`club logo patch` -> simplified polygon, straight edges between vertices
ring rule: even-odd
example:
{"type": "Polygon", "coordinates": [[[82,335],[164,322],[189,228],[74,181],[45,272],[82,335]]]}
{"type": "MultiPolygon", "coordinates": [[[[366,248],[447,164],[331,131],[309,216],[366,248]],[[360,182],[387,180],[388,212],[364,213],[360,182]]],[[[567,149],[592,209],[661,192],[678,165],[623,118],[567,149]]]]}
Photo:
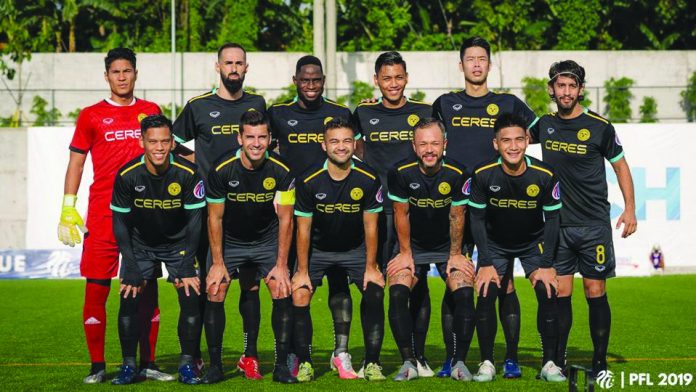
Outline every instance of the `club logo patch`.
{"type": "Polygon", "coordinates": [[[139,113],[137,117],[139,123],[140,122],[145,118],[148,116],[148,115],[144,113],[139,113]]]}
{"type": "Polygon", "coordinates": [[[586,141],[590,138],[591,134],[589,130],[584,128],[580,130],[579,130],[577,134],[577,137],[579,141],[586,141]]]}
{"type": "Polygon", "coordinates": [[[407,123],[412,127],[416,125],[420,119],[420,117],[419,116],[415,114],[410,114],[407,119],[407,123]]]}
{"type": "Polygon", "coordinates": [[[412,190],[415,190],[419,188],[420,186],[420,184],[418,183],[410,183],[409,186],[412,190]]]}
{"type": "Polygon", "coordinates": [[[108,125],[112,124],[114,120],[111,118],[105,118],[101,121],[105,124],[108,125]]]}
{"type": "Polygon", "coordinates": [[[271,190],[275,188],[276,184],[275,178],[269,177],[263,180],[263,187],[267,190],[271,190]]]}
{"type": "Polygon", "coordinates": [[[526,188],[526,192],[528,196],[532,197],[536,197],[539,193],[540,192],[540,188],[535,184],[531,184],[526,188]]]}
{"type": "Polygon", "coordinates": [[[443,195],[447,195],[451,192],[451,188],[449,184],[446,182],[441,182],[438,186],[438,191],[443,195]]]}
{"type": "Polygon", "coordinates": [[[215,118],[219,117],[221,113],[218,111],[213,111],[209,113],[210,117],[215,118]]]}
{"type": "Polygon", "coordinates": [[[602,272],[607,268],[603,265],[596,265],[595,267],[594,265],[594,269],[599,272],[602,272]]]}
{"type": "Polygon", "coordinates": [[[499,109],[498,105],[492,103],[487,106],[486,110],[489,115],[494,116],[498,114],[499,113],[499,109]]]}
{"type": "Polygon", "coordinates": [[[379,123],[380,120],[377,118],[372,118],[374,119],[370,119],[369,122],[371,125],[375,125],[379,123]]]}
{"type": "Polygon", "coordinates": [[[137,187],[136,185],[134,189],[138,192],[143,192],[145,190],[145,186],[139,185],[137,187]]]}
{"type": "Polygon", "coordinates": [[[462,109],[462,105],[460,104],[456,104],[452,106],[453,110],[458,111],[462,109]]]}
{"type": "Polygon", "coordinates": [[[350,191],[350,195],[353,200],[357,201],[363,198],[363,190],[360,188],[356,188],[358,187],[354,188],[350,191]]]}
{"type": "Polygon", "coordinates": [[[468,178],[466,182],[464,184],[462,188],[462,193],[467,196],[470,195],[471,189],[471,178],[468,178]]]}
{"type": "Polygon", "coordinates": [[[176,182],[172,182],[168,187],[168,191],[171,196],[176,196],[180,194],[181,190],[181,185],[176,182]]]}
{"type": "Polygon", "coordinates": [[[494,192],[498,192],[501,188],[502,187],[495,185],[493,185],[489,187],[490,190],[494,192]]]}
{"type": "Polygon", "coordinates": [[[234,181],[229,181],[228,184],[232,187],[237,187],[239,185],[239,181],[238,181],[232,180],[234,181]]]}
{"type": "Polygon", "coordinates": [[[560,200],[561,195],[560,192],[560,184],[561,183],[557,182],[554,187],[552,191],[552,197],[556,200],[560,200]]]}
{"type": "Polygon", "coordinates": [[[330,117],[326,117],[323,122],[324,126],[325,125],[330,121],[333,120],[333,117],[329,116],[330,117]]]}
{"type": "Polygon", "coordinates": [[[548,129],[547,127],[547,132],[549,135],[554,133],[555,131],[555,129],[550,127],[548,129]]]}
{"type": "Polygon", "coordinates": [[[376,201],[379,203],[383,203],[383,193],[381,185],[378,191],[375,196],[376,201]]]}
{"type": "Polygon", "coordinates": [[[205,197],[205,189],[203,181],[202,180],[198,182],[194,188],[193,193],[196,198],[201,199],[205,197]]]}
{"type": "Polygon", "coordinates": [[[322,200],[326,198],[328,196],[324,193],[319,193],[314,196],[319,200],[322,200]]]}
{"type": "Polygon", "coordinates": [[[298,124],[298,121],[293,119],[287,121],[287,124],[294,127],[294,126],[298,124]]]}

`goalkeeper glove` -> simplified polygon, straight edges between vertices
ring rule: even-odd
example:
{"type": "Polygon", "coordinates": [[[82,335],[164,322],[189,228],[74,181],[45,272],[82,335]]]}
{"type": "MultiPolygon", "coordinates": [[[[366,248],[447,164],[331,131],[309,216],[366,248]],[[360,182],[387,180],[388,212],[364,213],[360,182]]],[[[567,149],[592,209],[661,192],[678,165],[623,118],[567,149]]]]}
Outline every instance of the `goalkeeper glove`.
{"type": "Polygon", "coordinates": [[[58,237],[61,242],[72,247],[76,244],[81,243],[81,236],[78,229],[83,233],[87,232],[84,222],[75,207],[77,195],[65,194],[63,200],[62,208],[59,225],[58,226],[58,237]]]}

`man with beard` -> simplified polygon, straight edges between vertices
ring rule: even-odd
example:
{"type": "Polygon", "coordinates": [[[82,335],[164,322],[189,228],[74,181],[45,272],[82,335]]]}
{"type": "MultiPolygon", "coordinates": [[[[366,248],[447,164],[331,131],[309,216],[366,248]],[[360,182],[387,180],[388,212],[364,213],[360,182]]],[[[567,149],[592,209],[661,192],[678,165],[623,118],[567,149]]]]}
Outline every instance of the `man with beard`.
{"type": "MultiPolygon", "coordinates": [[[[313,165],[324,160],[326,156],[321,147],[324,135],[323,131],[324,125],[333,119],[342,118],[346,120],[352,115],[348,108],[323,97],[325,78],[321,61],[313,56],[304,56],[298,60],[293,80],[298,94],[292,101],[273,105],[269,110],[273,135],[279,146],[279,153],[289,165],[295,179],[313,165]]],[[[327,274],[329,289],[329,306],[332,312],[334,327],[334,339],[335,345],[330,362],[331,368],[338,371],[340,378],[357,378],[357,374],[353,369],[348,348],[348,343],[352,313],[352,301],[346,275],[339,270],[329,270],[327,274]]],[[[295,375],[299,364],[295,355],[289,355],[290,367],[295,375]]],[[[295,260],[292,256],[289,262],[292,271],[295,260]]],[[[295,254],[293,245],[291,253],[295,254]]]]}
{"type": "MultiPolygon", "coordinates": [[[[174,124],[174,134],[178,144],[195,139],[195,154],[180,146],[175,152],[194,157],[202,177],[206,182],[213,162],[222,155],[235,150],[239,147],[237,136],[239,132],[241,115],[250,110],[254,110],[264,113],[266,104],[263,97],[243,90],[242,86],[249,66],[244,48],[237,43],[227,43],[219,47],[215,69],[220,76],[219,87],[209,92],[190,99],[174,124]]],[[[241,293],[239,303],[239,309],[242,316],[245,347],[244,352],[238,363],[238,367],[243,370],[247,378],[255,379],[262,377],[258,372],[257,345],[260,322],[259,282],[255,279],[256,273],[255,268],[239,270],[241,293]]],[[[197,254],[201,279],[205,281],[205,268],[200,266],[207,258],[208,248],[207,225],[203,224],[200,245],[197,254]]],[[[203,362],[197,361],[199,368],[203,362]]],[[[204,215],[204,223],[208,219],[204,215]]],[[[203,301],[206,295],[201,295],[203,301]]]]}
{"type": "Polygon", "coordinates": [[[635,232],[637,225],[632,177],[619,138],[610,122],[579,104],[583,97],[585,82],[585,69],[572,60],[553,63],[549,71],[548,93],[557,105],[559,112],[543,116],[530,130],[533,141],[541,144],[544,161],[555,168],[563,190],[564,207],[561,211],[561,227],[556,267],[559,283],[558,294],[559,320],[558,359],[560,367],[565,367],[566,346],[572,323],[571,298],[574,272],[579,272],[583,277],[584,292],[589,308],[590,332],[594,348],[592,363],[593,376],[607,368],[606,358],[611,324],[611,313],[606,293],[606,279],[615,276],[615,260],[610,219],[610,204],[607,199],[608,193],[604,159],[608,160],[615,172],[625,205],[624,210],[617,222],[617,230],[623,224],[622,238],[626,238],[635,232]]]}

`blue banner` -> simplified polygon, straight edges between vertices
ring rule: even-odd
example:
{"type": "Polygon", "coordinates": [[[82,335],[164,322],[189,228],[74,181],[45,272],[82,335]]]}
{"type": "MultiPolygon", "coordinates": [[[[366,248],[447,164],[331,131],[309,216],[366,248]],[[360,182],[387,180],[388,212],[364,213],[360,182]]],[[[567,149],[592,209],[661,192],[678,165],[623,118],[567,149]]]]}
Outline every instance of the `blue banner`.
{"type": "Polygon", "coordinates": [[[20,249],[16,250],[0,250],[0,279],[45,279],[80,278],[80,269],[79,267],[82,249],[56,250],[33,250],[20,249]]]}

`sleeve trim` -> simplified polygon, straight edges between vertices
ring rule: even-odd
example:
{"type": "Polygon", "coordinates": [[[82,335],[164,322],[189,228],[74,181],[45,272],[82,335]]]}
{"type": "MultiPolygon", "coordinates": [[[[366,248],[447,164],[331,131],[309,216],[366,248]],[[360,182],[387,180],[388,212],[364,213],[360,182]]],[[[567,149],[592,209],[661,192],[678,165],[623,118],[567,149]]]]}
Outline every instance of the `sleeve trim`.
{"type": "Polygon", "coordinates": [[[381,206],[376,208],[363,211],[366,213],[379,213],[383,211],[383,206],[382,208],[381,206]]]}
{"type": "Polygon", "coordinates": [[[202,208],[206,206],[206,202],[205,201],[201,201],[201,202],[194,204],[184,204],[184,209],[189,210],[202,208]]]}
{"type": "Polygon", "coordinates": [[[312,217],[313,215],[312,213],[304,212],[300,211],[295,209],[294,211],[294,215],[296,216],[303,217],[312,217]]]}
{"type": "Polygon", "coordinates": [[[398,202],[404,203],[408,203],[408,200],[403,198],[398,197],[390,193],[388,193],[388,198],[393,201],[398,202]]]}
{"type": "Polygon", "coordinates": [[[615,157],[609,160],[610,163],[614,163],[620,160],[620,159],[624,157],[624,153],[623,151],[615,157]]]}
{"type": "Polygon", "coordinates": [[[114,206],[113,204],[110,204],[110,209],[113,211],[121,213],[128,213],[132,210],[130,208],[126,208],[114,206]]]}
{"type": "Polygon", "coordinates": [[[474,202],[470,200],[468,201],[468,205],[473,207],[476,208],[481,209],[485,209],[486,207],[486,205],[484,204],[479,204],[474,202]]]}
{"type": "Polygon", "coordinates": [[[214,204],[218,204],[223,203],[225,202],[225,198],[217,198],[219,199],[210,198],[206,197],[206,201],[209,203],[214,204]]]}
{"type": "Polygon", "coordinates": [[[174,135],[174,140],[178,143],[182,144],[187,142],[187,141],[183,139],[176,135],[174,135]]]}
{"type": "Polygon", "coordinates": [[[543,206],[543,210],[546,211],[554,211],[559,209],[562,208],[562,203],[557,203],[559,204],[548,206],[543,206]]]}
{"type": "Polygon", "coordinates": [[[450,204],[453,206],[460,206],[467,205],[470,203],[469,199],[465,199],[465,200],[458,201],[454,201],[450,204]]]}
{"type": "Polygon", "coordinates": [[[86,155],[87,153],[87,151],[77,148],[71,145],[70,147],[69,145],[69,150],[74,152],[86,155]]]}

